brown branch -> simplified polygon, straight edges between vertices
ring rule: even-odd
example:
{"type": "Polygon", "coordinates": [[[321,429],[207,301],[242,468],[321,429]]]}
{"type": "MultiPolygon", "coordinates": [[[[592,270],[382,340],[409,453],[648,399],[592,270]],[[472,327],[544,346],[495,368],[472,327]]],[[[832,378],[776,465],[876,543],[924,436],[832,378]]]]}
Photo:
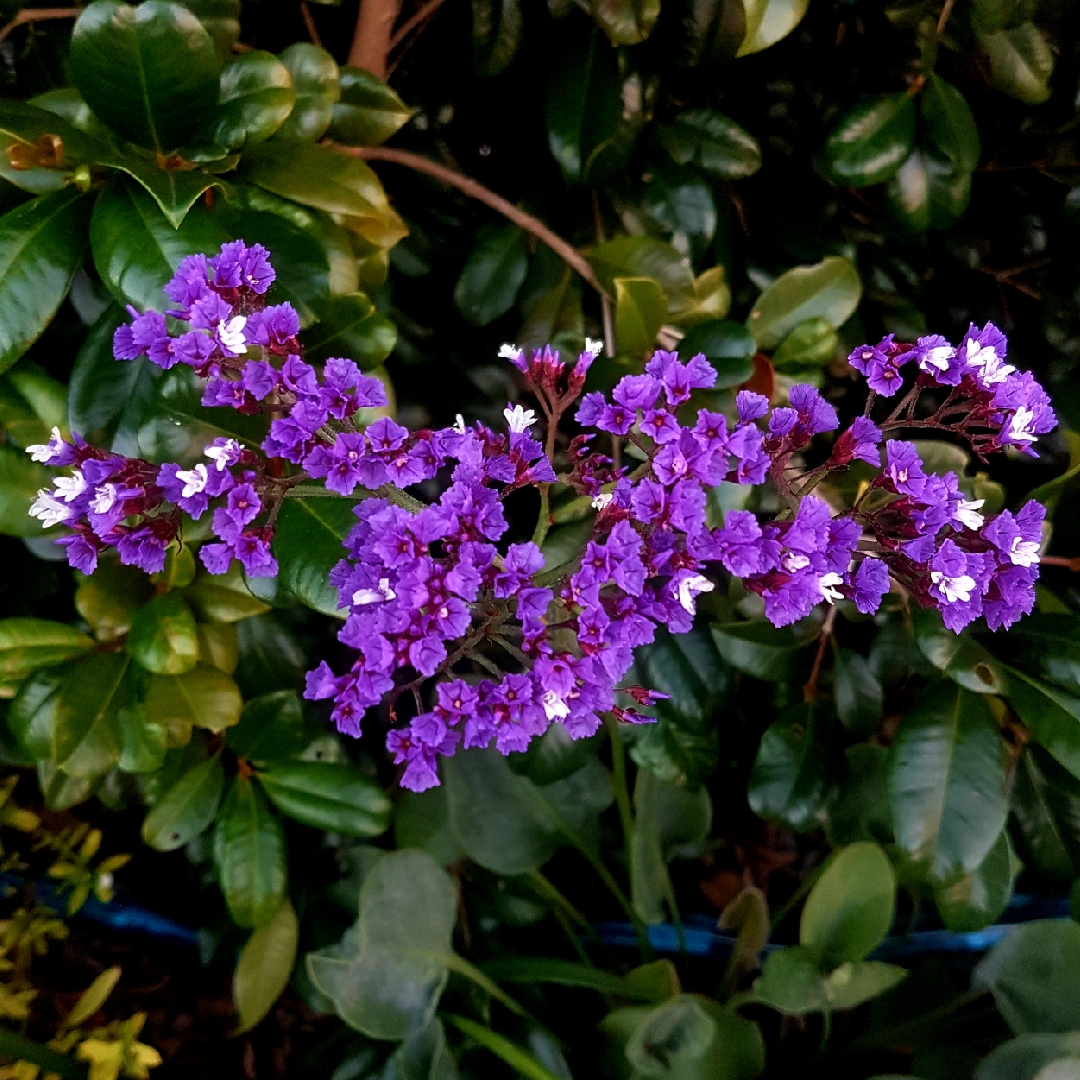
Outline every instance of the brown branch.
{"type": "Polygon", "coordinates": [[[804,702],[813,703],[819,697],[818,681],[827,644],[832,636],[838,609],[834,606],[830,606],[822,625],[819,635],[818,647],[808,681],[804,687],[804,702]]]}
{"type": "Polygon", "coordinates": [[[951,15],[954,6],[955,0],[945,0],[944,5],[939,17],[936,28],[936,35],[940,38],[951,15]]]}
{"type": "Polygon", "coordinates": [[[1076,557],[1070,558],[1045,555],[1041,557],[1040,561],[1043,566],[1059,566],[1064,567],[1073,572],[1080,572],[1080,557],[1076,557]]]}
{"type": "Polygon", "coordinates": [[[81,13],[82,9],[78,7],[70,7],[68,8],[26,8],[19,11],[12,21],[0,30],[0,44],[19,26],[39,21],[67,18],[77,18],[81,13]]]}
{"type": "Polygon", "coordinates": [[[390,38],[388,51],[393,51],[402,44],[414,28],[425,22],[431,16],[442,6],[445,0],[427,0],[390,38]]]}
{"type": "Polygon", "coordinates": [[[300,12],[310,39],[312,43],[318,47],[322,48],[322,42],[309,7],[307,0],[301,0],[300,5],[300,12]]]}
{"type": "Polygon", "coordinates": [[[332,144],[335,151],[369,160],[384,161],[398,164],[433,177],[490,207],[544,243],[570,266],[603,297],[610,299],[585,257],[568,242],[556,234],[537,218],[525,212],[473,179],[420,155],[399,149],[383,147],[349,147],[332,144]]]}
{"type": "Polygon", "coordinates": [[[400,11],[401,0],[361,0],[353,39],[347,59],[349,65],[365,69],[381,80],[385,80],[388,55],[390,51],[393,29],[400,11]]]}

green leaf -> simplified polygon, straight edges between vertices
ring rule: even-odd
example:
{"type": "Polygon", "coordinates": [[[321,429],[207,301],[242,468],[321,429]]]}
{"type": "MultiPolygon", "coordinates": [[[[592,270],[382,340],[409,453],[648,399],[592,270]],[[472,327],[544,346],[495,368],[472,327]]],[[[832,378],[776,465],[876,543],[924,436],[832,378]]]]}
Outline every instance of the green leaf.
{"type": "Polygon", "coordinates": [[[146,669],[157,674],[176,675],[191,671],[196,665],[199,651],[197,629],[193,614],[179,592],[173,591],[152,599],[135,613],[127,644],[128,652],[146,669]]]}
{"type": "Polygon", "coordinates": [[[418,851],[400,851],[383,856],[366,877],[360,893],[360,913],[356,929],[348,933],[340,946],[307,954],[307,968],[312,981],[332,1002],[342,1020],[372,1038],[396,1040],[427,1026],[433,1016],[447,978],[447,964],[458,904],[450,877],[427,855],[418,851]]]}
{"type": "Polygon", "coordinates": [[[145,574],[134,567],[124,566],[117,561],[102,559],[93,575],[82,578],[75,593],[75,607],[90,626],[99,641],[113,641],[125,636],[129,632],[134,611],[152,597],[153,589],[145,574]]]}
{"type": "Polygon", "coordinates": [[[95,268],[119,304],[134,304],[139,310],[160,309],[169,302],[162,291],[185,255],[216,253],[228,236],[206,207],[192,208],[178,228],[173,227],[150,196],[127,177],[116,177],[105,189],[96,201],[90,224],[90,238],[95,268]]]}
{"type": "Polygon", "coordinates": [[[357,292],[331,298],[323,309],[319,323],[304,333],[303,340],[310,359],[319,360],[334,356],[344,356],[352,359],[363,369],[369,372],[378,367],[392,352],[397,342],[397,329],[393,322],[377,311],[365,293],[357,292]]]}
{"type": "Polygon", "coordinates": [[[790,628],[776,628],[763,619],[744,622],[714,625],[712,629],[712,637],[721,656],[734,668],[760,679],[771,682],[784,682],[791,676],[800,662],[799,650],[802,646],[790,628]]]}
{"type": "Polygon", "coordinates": [[[364,69],[344,66],[340,71],[340,101],[334,105],[332,125],[329,134],[335,141],[354,146],[378,146],[395,133],[411,118],[413,112],[389,86],[364,69]]]}
{"type": "Polygon", "coordinates": [[[131,702],[118,713],[121,744],[118,768],[122,773],[151,773],[162,767],[170,741],[170,731],[166,726],[148,718],[141,702],[131,702]]]}
{"type": "Polygon", "coordinates": [[[471,325],[483,327],[512,308],[528,271],[527,237],[521,228],[511,223],[485,225],[478,232],[476,242],[465,263],[454,292],[454,301],[463,318],[471,325]]]}
{"type": "Polygon", "coordinates": [[[984,697],[946,681],[927,688],[902,720],[891,749],[889,783],[894,831],[899,847],[915,862],[925,867],[934,881],[945,882],[957,875],[974,871],[986,858],[1004,826],[1008,809],[1007,777],[1008,751],[984,697]]]}
{"type": "Polygon", "coordinates": [[[478,75],[493,76],[502,72],[511,62],[519,47],[524,23],[519,0],[472,0],[472,28],[473,66],[478,75]]]}
{"type": "Polygon", "coordinates": [[[1065,1033],[1080,1030],[1080,924],[1067,920],[1044,920],[1026,923],[1013,928],[976,967],[972,975],[972,989],[991,992],[999,1010],[1015,1034],[1038,1033],[1065,1033]]]}
{"type": "Polygon", "coordinates": [[[71,187],[23,203],[0,218],[0,371],[6,370],[36,341],[53,317],[67,292],[73,276],[82,258],[87,242],[87,222],[93,200],[71,187]]]}
{"type": "Polygon", "coordinates": [[[883,691],[869,663],[861,654],[849,649],[839,649],[836,654],[834,669],[834,690],[837,713],[844,727],[854,735],[861,738],[868,738],[876,732],[883,714],[883,691]]]}
{"type": "Polygon", "coordinates": [[[290,73],[295,93],[295,104],[280,128],[280,137],[313,141],[322,137],[329,127],[334,115],[334,107],[340,96],[339,71],[336,61],[326,50],[307,42],[296,42],[280,53],[280,60],[290,73]]]}
{"type": "Polygon", "coordinates": [[[4,429],[6,440],[24,449],[29,445],[47,442],[53,427],[65,427],[67,418],[66,387],[33,364],[25,363],[0,378],[0,425],[4,429]]]}
{"type": "Polygon", "coordinates": [[[567,830],[578,837],[589,825],[595,826],[596,815],[611,803],[610,775],[595,759],[567,778],[541,788],[513,772],[500,753],[492,749],[463,751],[444,761],[444,774],[451,824],[466,854],[481,865],[501,875],[523,873],[542,866],[568,838],[567,830]]]}
{"type": "Polygon", "coordinates": [[[1051,683],[1070,694],[1080,696],[1080,628],[1072,615],[1052,614],[1037,612],[1024,619],[1011,630],[1005,639],[1007,656],[1011,663],[1038,678],[1051,683]]]}
{"type": "Polygon", "coordinates": [[[265,1017],[287,986],[296,960],[299,926],[295,910],[286,897],[269,923],[254,931],[242,949],[233,979],[233,997],[239,1020],[235,1035],[251,1030],[265,1017]]]}
{"type": "Polygon", "coordinates": [[[647,39],[655,26],[660,14],[660,0],[590,0],[589,9],[595,21],[605,32],[613,45],[635,45],[647,39]]]}
{"type": "Polygon", "coordinates": [[[716,726],[712,725],[703,733],[697,733],[662,713],[656,723],[639,725],[624,731],[631,758],[641,767],[647,769],[664,781],[681,786],[695,787],[714,772],[719,758],[719,739],[716,726]]]}
{"type": "Polygon", "coordinates": [[[947,929],[959,933],[977,931],[996,922],[1005,910],[1012,896],[1014,882],[1022,867],[1015,853],[1007,830],[1003,830],[989,853],[975,870],[946,884],[934,885],[934,898],[939,913],[947,929]]]}
{"type": "Polygon", "coordinates": [[[845,962],[824,978],[824,988],[830,1009],[850,1009],[889,991],[907,976],[907,971],[901,967],[876,961],[864,961],[856,963],[845,962]]]}
{"type": "Polygon", "coordinates": [[[646,1001],[656,1000],[652,988],[644,989],[636,985],[632,980],[586,964],[548,957],[531,957],[514,955],[486,962],[482,966],[483,973],[495,981],[528,984],[546,984],[593,989],[602,994],[646,1001]]]}
{"type": "Polygon", "coordinates": [[[385,193],[375,173],[360,159],[344,155],[307,141],[278,137],[254,147],[244,155],[240,171],[248,180],[284,198],[331,213],[363,218],[381,214],[388,209],[385,193]]]}
{"type": "Polygon", "coordinates": [[[811,950],[826,971],[831,970],[843,963],[862,961],[884,938],[892,923],[895,902],[896,880],[888,857],[878,845],[870,842],[859,842],[839,850],[833,856],[811,891],[802,912],[800,924],[800,943],[811,950]]]}
{"type": "MultiPolygon", "coordinates": [[[[731,291],[726,279],[725,269],[721,264],[705,271],[694,279],[694,297],[688,306],[673,314],[672,318],[679,325],[687,328],[723,320],[731,307],[731,291]]],[[[691,218],[698,212],[685,204],[680,210],[680,223],[689,226],[691,218]]],[[[701,206],[701,227],[705,227],[708,215],[714,207],[710,193],[707,204],[701,206]]],[[[688,196],[697,191],[696,185],[678,190],[688,196]]],[[[701,184],[701,192],[706,190],[701,184]]],[[[697,199],[696,193],[692,198],[697,199]]]]}
{"type": "Polygon", "coordinates": [[[799,324],[785,337],[772,357],[773,367],[778,371],[784,372],[825,367],[837,355],[839,339],[836,329],[823,317],[814,317],[799,324]]]}
{"type": "Polygon", "coordinates": [[[745,15],[745,34],[737,53],[739,57],[755,53],[769,47],[792,32],[805,15],[809,4],[809,0],[743,0],[745,15]]]}
{"type": "Polygon", "coordinates": [[[753,374],[753,357],[757,350],[757,345],[753,337],[743,325],[730,319],[719,319],[705,322],[694,327],[679,344],[679,354],[686,358],[703,353],[718,373],[716,389],[726,389],[738,386],[747,381],[753,374]]]}
{"type": "Polygon", "coordinates": [[[212,176],[197,170],[181,170],[160,168],[157,164],[133,155],[114,154],[101,162],[125,173],[140,184],[153,198],[172,227],[177,229],[195,203],[210,187],[222,187],[221,181],[212,176]]]}
{"type": "Polygon", "coordinates": [[[668,298],[668,310],[674,312],[684,308],[693,298],[694,279],[687,260],[670,245],[651,237],[622,236],[598,246],[587,253],[589,261],[604,287],[613,295],[616,290],[615,281],[616,277],[639,277],[650,278],[658,283],[668,298]]]}
{"type": "Polygon", "coordinates": [[[333,566],[344,557],[343,539],[356,523],[353,501],[336,498],[291,498],[284,501],[278,518],[273,550],[279,565],[278,586],[284,593],[324,614],[337,615],[339,610],[338,590],[329,582],[328,575],[333,566]]]}
{"type": "Polygon", "coordinates": [[[1080,781],[1060,765],[1037,744],[1030,744],[1022,751],[1017,764],[1011,808],[1020,832],[1024,854],[1040,874],[1058,882],[1071,882],[1076,878],[1080,864],[1080,781]]]}
{"type": "Polygon", "coordinates": [[[239,661],[235,674],[237,681],[246,696],[274,690],[293,689],[303,685],[305,669],[309,666],[299,643],[294,635],[271,615],[242,620],[236,627],[239,652],[239,661]]]}
{"type": "Polygon", "coordinates": [[[403,791],[395,804],[394,825],[395,847],[399,849],[414,848],[425,852],[445,867],[463,858],[465,854],[453,831],[449,818],[446,788],[440,784],[421,793],[403,791]]]}
{"type": "Polygon", "coordinates": [[[1063,766],[1075,776],[1080,777],[1080,697],[1074,697],[1002,663],[1000,668],[1007,678],[1006,695],[1013,708],[1036,740],[1063,766]]]}
{"type": "Polygon", "coordinates": [[[283,762],[299,757],[308,741],[301,710],[301,703],[295,691],[283,690],[262,695],[246,702],[240,722],[226,733],[226,744],[241,758],[252,764],[272,761],[283,762]]]}
{"type": "Polygon", "coordinates": [[[959,90],[936,74],[931,74],[919,97],[919,113],[929,141],[959,170],[970,174],[977,168],[981,152],[981,142],[975,119],[967,102],[959,90]]]}
{"type": "Polygon", "coordinates": [[[750,808],[761,817],[777,820],[794,830],[805,830],[820,825],[825,805],[835,790],[837,778],[830,745],[821,729],[827,720],[822,710],[811,705],[795,705],[784,711],[765,732],[754,761],[747,792],[750,808]]]}
{"type": "Polygon", "coordinates": [[[978,44],[990,63],[992,85],[997,89],[1029,105],[1041,104],[1050,97],[1049,80],[1054,68],[1054,55],[1041,31],[1029,20],[1017,26],[994,33],[976,33],[978,44]]]}
{"type": "Polygon", "coordinates": [[[488,1027],[470,1018],[450,1013],[443,1013],[445,1020],[477,1044],[484,1047],[497,1056],[519,1075],[529,1080],[558,1080],[560,1079],[535,1057],[511,1040],[488,1027]]]}
{"type": "Polygon", "coordinates": [[[711,798],[704,787],[693,793],[657,778],[647,769],[638,772],[634,793],[635,820],[632,841],[631,887],[633,907],[645,923],[655,924],[663,921],[665,901],[675,912],[675,893],[666,865],[673,857],[699,857],[711,826],[712,814],[711,798]]]}
{"type": "Polygon", "coordinates": [[[671,123],[658,125],[657,136],[676,163],[683,164],[692,163],[719,178],[737,179],[752,175],[761,168],[761,149],[752,135],[725,115],[708,109],[684,110],[671,123]]]}
{"type": "Polygon", "coordinates": [[[888,753],[887,748],[867,743],[859,743],[846,748],[847,769],[837,799],[828,806],[827,836],[831,844],[840,845],[862,840],[873,840],[884,845],[893,842],[891,814],[888,799],[886,772],[888,753]]]}
{"type": "Polygon", "coordinates": [[[14,698],[8,711],[7,726],[19,745],[33,759],[39,760],[49,758],[52,752],[56,713],[60,690],[68,674],[65,669],[51,668],[36,673],[25,681],[14,698]]]}
{"type": "Polygon", "coordinates": [[[107,969],[97,976],[79,998],[75,1005],[65,1017],[63,1022],[64,1028],[73,1029],[82,1026],[99,1011],[107,1000],[119,981],[122,971],[118,965],[107,969]]]}
{"type": "Polygon", "coordinates": [[[888,180],[906,161],[914,146],[916,111],[913,97],[906,93],[891,93],[865,98],[847,112],[830,132],[819,158],[821,171],[826,178],[840,185],[852,187],[870,186],[888,180]]]}
{"type": "Polygon", "coordinates": [[[220,79],[220,93],[218,105],[206,122],[207,135],[215,144],[229,148],[238,148],[264,141],[280,129],[292,111],[298,98],[289,69],[277,58],[263,50],[253,50],[232,59],[223,70],[220,79]]]}
{"type": "Polygon", "coordinates": [[[367,838],[382,835],[390,824],[391,803],[382,788],[350,765],[304,761],[282,762],[273,760],[257,774],[268,797],[282,813],[304,824],[326,831],[367,838]]]}
{"type": "Polygon", "coordinates": [[[687,729],[701,732],[712,726],[713,713],[730,690],[730,674],[707,635],[696,631],[683,635],[674,635],[663,629],[658,629],[654,642],[635,651],[637,671],[647,686],[667,694],[668,698],[657,703],[656,712],[687,729]]]}
{"type": "Polygon", "coordinates": [[[73,669],[61,688],[54,718],[51,759],[57,767],[76,779],[88,779],[100,776],[119,761],[121,749],[120,712],[135,703],[135,689],[129,674],[129,660],[121,654],[105,654],[96,656],[73,669]]]}
{"type": "Polygon", "coordinates": [[[1080,1057],[1080,1033],[1072,1032],[1065,1034],[1031,1034],[1021,1035],[1000,1045],[980,1063],[974,1074],[974,1080],[1036,1080],[1041,1077],[1045,1080],[1067,1080],[1072,1074],[1046,1070],[1055,1063],[1063,1061],[1074,1067],[1080,1057]]]}
{"type": "Polygon", "coordinates": [[[148,0],[136,7],[104,0],[98,0],[85,8],[76,22],[71,38],[69,63],[72,80],[97,117],[129,141],[164,153],[184,144],[206,112],[217,103],[220,65],[212,38],[191,12],[177,4],[148,0]]]}
{"type": "Polygon", "coordinates": [[[931,179],[928,171],[929,163],[926,155],[916,148],[888,182],[886,193],[888,204],[895,218],[911,233],[925,232],[931,225],[931,179]]]}
{"type": "Polygon", "coordinates": [[[535,784],[542,786],[563,779],[582,768],[589,760],[594,759],[605,739],[604,733],[598,731],[595,735],[574,740],[561,722],[555,720],[541,736],[533,738],[525,752],[508,754],[507,760],[515,772],[526,776],[535,784]]]}
{"type": "Polygon", "coordinates": [[[747,326],[761,349],[774,349],[795,327],[811,318],[821,317],[837,329],[853,314],[862,295],[862,286],[856,267],[844,257],[830,255],[815,265],[797,267],[783,274],[769,285],[758,298],[747,320],[747,326]]]}
{"type": "Polygon", "coordinates": [[[286,896],[287,870],[285,843],[280,823],[270,811],[258,786],[249,778],[238,774],[232,781],[217,819],[214,840],[214,855],[220,883],[230,915],[238,926],[256,928],[270,923],[286,896]]]}
{"type": "Polygon", "coordinates": [[[184,846],[201,833],[215,820],[224,790],[225,775],[219,754],[215,754],[183,773],[161,796],[147,815],[142,826],[142,839],[151,847],[159,851],[170,851],[184,846]]]}
{"type": "Polygon", "coordinates": [[[990,694],[1001,694],[1006,691],[1007,677],[1002,667],[991,654],[966,633],[956,634],[946,628],[938,611],[921,609],[913,613],[912,624],[917,645],[925,657],[943,674],[967,689],[977,693],[990,694]]]}
{"type": "Polygon", "coordinates": [[[50,488],[54,474],[40,463],[32,461],[24,451],[14,446],[0,444],[0,534],[21,537],[40,537],[44,531],[40,521],[28,515],[40,489],[50,488]]]}
{"type": "Polygon", "coordinates": [[[166,725],[194,725],[218,734],[239,722],[242,708],[242,701],[239,690],[232,678],[217,668],[207,664],[199,664],[183,674],[168,674],[156,675],[151,679],[146,701],[146,712],[151,719],[166,725]]]}
{"type": "Polygon", "coordinates": [[[664,321],[668,309],[667,298],[661,286],[655,281],[646,277],[618,277],[614,279],[616,306],[616,338],[620,353],[639,354],[654,350],[657,335],[664,321]]]}
{"type": "Polygon", "coordinates": [[[7,683],[21,680],[39,668],[60,664],[84,654],[94,646],[92,640],[81,632],[65,624],[37,618],[15,617],[0,620],[0,681],[7,683]]]}
{"type": "Polygon", "coordinates": [[[828,1005],[824,981],[819,970],[816,954],[806,946],[795,946],[774,952],[767,956],[760,977],[754,982],[753,991],[755,1000],[789,1015],[799,1015],[824,1010],[828,1005]]]}
{"type": "Polygon", "coordinates": [[[270,610],[267,605],[252,595],[245,583],[240,567],[235,565],[225,575],[212,575],[200,569],[193,584],[186,588],[183,595],[204,620],[215,622],[234,623],[260,615],[270,610]]]}

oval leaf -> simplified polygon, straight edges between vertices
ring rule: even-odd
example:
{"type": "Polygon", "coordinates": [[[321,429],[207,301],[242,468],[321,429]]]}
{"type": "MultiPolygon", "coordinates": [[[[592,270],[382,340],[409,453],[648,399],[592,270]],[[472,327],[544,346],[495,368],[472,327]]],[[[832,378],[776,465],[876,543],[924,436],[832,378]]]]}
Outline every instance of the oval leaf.
{"type": "Polygon", "coordinates": [[[266,1016],[287,985],[296,960],[299,926],[295,910],[286,898],[270,922],[254,931],[242,949],[233,980],[233,996],[239,1018],[239,1026],[234,1034],[240,1034],[253,1028],[266,1016]]]}
{"type": "Polygon", "coordinates": [[[185,772],[157,801],[144,820],[142,828],[142,839],[157,851],[171,851],[183,846],[200,834],[213,822],[219,807],[225,783],[225,775],[219,755],[214,755],[185,772]]]}
{"type": "Polygon", "coordinates": [[[517,225],[507,224],[485,226],[480,230],[475,244],[465,263],[454,292],[455,304],[465,320],[473,326],[482,326],[493,321],[512,307],[528,272],[527,236],[517,225]]]}
{"type": "Polygon", "coordinates": [[[383,789],[350,765],[325,762],[292,761],[269,763],[258,775],[266,794],[282,813],[304,824],[327,831],[366,838],[380,835],[389,828],[391,804],[383,789]]]}

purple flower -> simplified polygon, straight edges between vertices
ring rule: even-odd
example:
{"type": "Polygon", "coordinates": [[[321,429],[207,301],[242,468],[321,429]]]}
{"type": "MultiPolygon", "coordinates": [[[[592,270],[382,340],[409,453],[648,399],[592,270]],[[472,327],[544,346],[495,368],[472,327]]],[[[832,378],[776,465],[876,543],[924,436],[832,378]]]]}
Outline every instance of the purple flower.
{"type": "Polygon", "coordinates": [[[214,285],[218,288],[235,288],[246,287],[260,295],[266,292],[275,279],[275,273],[270,264],[268,251],[258,243],[248,247],[242,240],[224,244],[219,255],[209,260],[210,265],[214,271],[214,285]]]}
{"type": "Polygon", "coordinates": [[[624,376],[612,391],[612,399],[630,410],[644,410],[649,409],[654,405],[661,388],[659,381],[650,374],[645,374],[634,376],[624,376]]]}
{"type": "Polygon", "coordinates": [[[848,360],[850,365],[865,376],[871,389],[883,396],[892,396],[901,386],[904,380],[898,368],[913,358],[911,353],[896,354],[891,333],[875,346],[867,345],[860,346],[849,355],[848,360]]]}
{"type": "Polygon", "coordinates": [[[746,390],[742,390],[737,395],[736,400],[739,422],[744,423],[749,423],[765,416],[769,408],[768,398],[763,395],[746,390]]]}
{"type": "Polygon", "coordinates": [[[892,440],[886,443],[886,465],[883,477],[889,481],[896,492],[917,497],[921,495],[925,487],[927,478],[922,470],[922,462],[913,443],[897,440],[892,440]]]}
{"type": "Polygon", "coordinates": [[[249,343],[273,349],[278,349],[293,345],[300,330],[300,318],[292,305],[287,303],[267,307],[261,311],[252,312],[243,328],[245,338],[249,343]]]}
{"type": "Polygon", "coordinates": [[[344,496],[350,496],[360,482],[365,445],[365,436],[361,434],[346,434],[339,434],[332,446],[318,445],[303,459],[303,467],[313,477],[324,478],[328,489],[344,496]]]}
{"type": "Polygon", "coordinates": [[[918,338],[916,346],[900,358],[904,361],[914,360],[920,371],[930,376],[939,384],[953,386],[958,385],[964,373],[956,349],[943,336],[935,334],[918,338]]]}
{"type": "Polygon", "coordinates": [[[880,467],[881,459],[879,446],[882,440],[882,432],[867,416],[860,416],[838,437],[830,458],[830,464],[837,466],[846,465],[856,459],[864,461],[876,467],[880,467]]]}
{"type": "Polygon", "coordinates": [[[837,429],[839,422],[835,408],[824,400],[817,389],[809,385],[799,384],[791,387],[789,394],[790,405],[797,411],[800,424],[809,436],[837,429]]]}
{"type": "Polygon", "coordinates": [[[850,590],[850,596],[859,611],[864,614],[872,614],[877,611],[885,594],[889,591],[890,585],[887,566],[880,560],[868,557],[861,561],[856,571],[850,590]]]}

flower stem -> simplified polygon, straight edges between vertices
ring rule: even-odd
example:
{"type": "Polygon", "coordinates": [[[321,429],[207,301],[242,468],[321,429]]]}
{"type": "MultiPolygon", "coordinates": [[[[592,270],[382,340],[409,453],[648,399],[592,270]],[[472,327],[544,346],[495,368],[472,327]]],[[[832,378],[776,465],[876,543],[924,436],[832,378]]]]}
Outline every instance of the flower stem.
{"type": "Polygon", "coordinates": [[[624,842],[624,849],[628,874],[632,875],[633,861],[633,836],[634,822],[627,780],[626,758],[622,735],[617,721],[612,713],[605,711],[603,722],[610,740],[611,748],[615,797],[620,819],[624,842]]]}
{"type": "Polygon", "coordinates": [[[550,497],[549,492],[550,484],[545,483],[539,485],[541,503],[536,524],[532,538],[533,542],[538,548],[542,548],[550,526],[550,497]]]}

